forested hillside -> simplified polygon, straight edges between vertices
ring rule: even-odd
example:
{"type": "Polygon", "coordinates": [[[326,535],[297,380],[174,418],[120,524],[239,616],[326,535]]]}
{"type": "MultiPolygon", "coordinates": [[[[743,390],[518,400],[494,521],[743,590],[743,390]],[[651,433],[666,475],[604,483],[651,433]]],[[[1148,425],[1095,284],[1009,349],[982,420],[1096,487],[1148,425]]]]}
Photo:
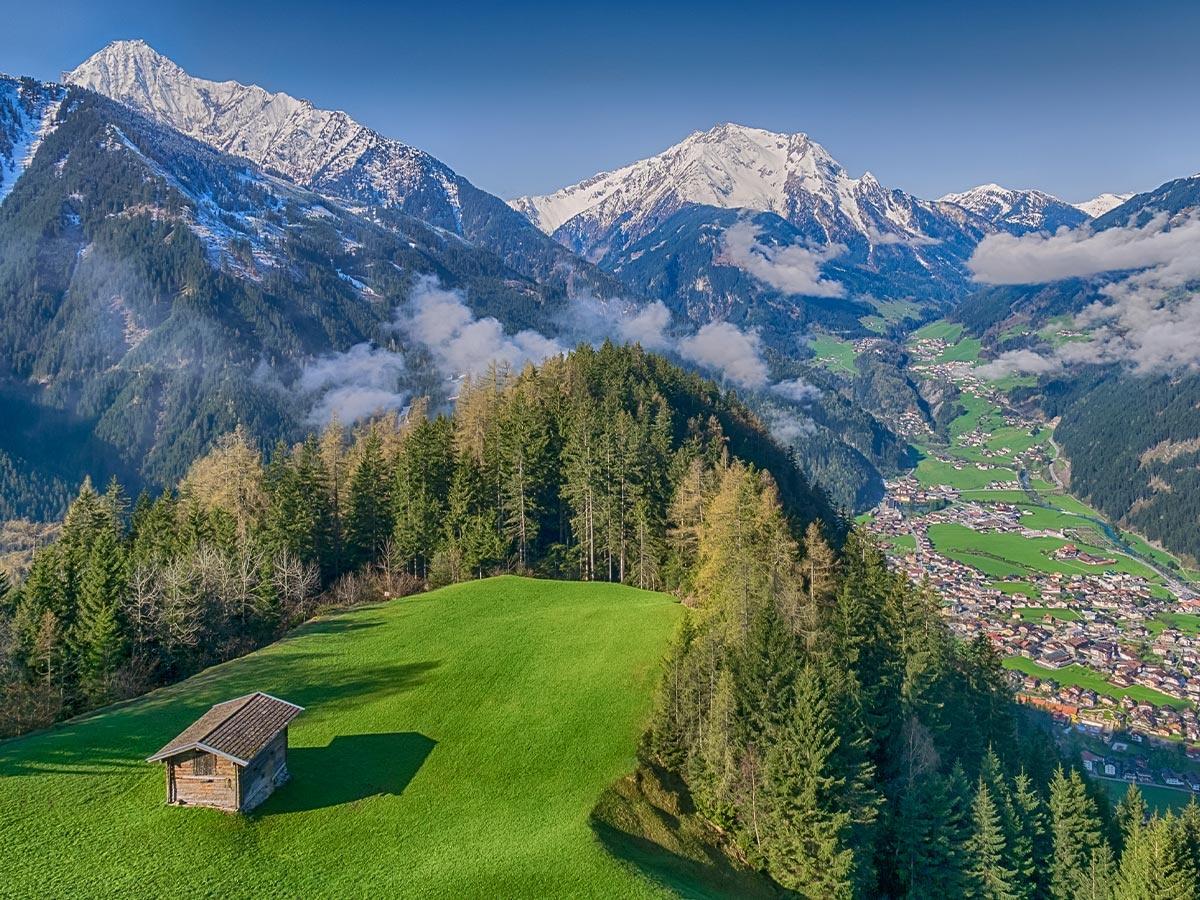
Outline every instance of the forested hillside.
{"type": "Polygon", "coordinates": [[[789,897],[1191,898],[1200,890],[1200,806],[1193,802],[1179,816],[1150,817],[1135,786],[1113,814],[1102,788],[1059,763],[1056,749],[1036,716],[1017,713],[995,650],[984,635],[967,645],[949,636],[937,597],[886,567],[882,552],[856,531],[836,554],[813,523],[799,542],[774,501],[773,485],[760,474],[736,464],[716,473],[708,491],[705,517],[693,533],[690,591],[694,607],[669,653],[655,717],[644,739],[642,770],[606,796],[596,811],[598,831],[616,852],[629,854],[644,870],[668,884],[712,870],[712,859],[696,849],[699,834],[737,864],[764,873],[789,897]]]}
{"type": "Polygon", "coordinates": [[[358,428],[349,441],[337,424],[293,447],[280,443],[265,460],[246,430],[238,429],[190,467],[177,489],[131,502],[117,481],[101,495],[87,485],[68,512],[59,541],[37,552],[25,583],[0,592],[0,667],[5,683],[3,731],[13,733],[172,680],[261,644],[310,614],[316,603],[344,603],[507,570],[657,588],[680,585],[691,564],[677,543],[714,473],[738,460],[773,474],[781,504],[797,525],[821,519],[840,529],[827,502],[751,415],[712,384],[635,348],[584,348],[518,374],[494,366],[486,377],[463,385],[454,417],[428,417],[418,404],[402,422],[393,417],[358,428]]]}
{"type": "Polygon", "coordinates": [[[172,484],[215,437],[241,423],[260,440],[301,437],[316,400],[293,388],[308,361],[371,340],[386,348],[402,337],[393,327],[395,311],[422,278],[436,278],[445,289],[458,288],[475,315],[496,315],[513,330],[540,321],[565,302],[565,294],[518,275],[494,254],[418,221],[393,213],[386,228],[147,120],[121,105],[81,89],[68,89],[35,155],[0,206],[0,295],[6,298],[0,327],[0,403],[17,410],[16,427],[0,431],[0,465],[24,477],[0,475],[0,507],[38,515],[60,513],[63,494],[76,489],[83,473],[119,474],[157,488],[172,484]],[[46,454],[45,433],[70,434],[46,454]]]}

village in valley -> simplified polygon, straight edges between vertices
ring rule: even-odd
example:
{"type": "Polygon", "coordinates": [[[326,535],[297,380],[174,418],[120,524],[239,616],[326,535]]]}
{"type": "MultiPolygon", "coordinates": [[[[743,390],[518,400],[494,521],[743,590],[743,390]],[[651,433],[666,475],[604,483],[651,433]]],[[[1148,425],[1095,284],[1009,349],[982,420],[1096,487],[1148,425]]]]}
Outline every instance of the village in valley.
{"type": "MultiPolygon", "coordinates": [[[[1019,379],[986,380],[978,375],[978,343],[962,336],[961,327],[943,322],[921,328],[909,339],[910,371],[918,377],[955,385],[963,412],[949,424],[949,440],[938,438],[920,414],[892,423],[920,453],[916,469],[886,482],[884,499],[864,520],[888,553],[890,563],[917,584],[927,584],[941,596],[951,631],[968,640],[983,635],[992,642],[1008,668],[1019,700],[1048,713],[1060,742],[1078,754],[1082,768],[1109,783],[1118,797],[1129,781],[1163,792],[1167,803],[1179,803],[1200,789],[1200,599],[1193,582],[1200,576],[1159,548],[1113,525],[1065,489],[1051,422],[1039,421],[1009,403],[1008,390],[1020,385],[1019,379]]],[[[872,352],[873,338],[855,343],[855,354],[872,352]]]]}

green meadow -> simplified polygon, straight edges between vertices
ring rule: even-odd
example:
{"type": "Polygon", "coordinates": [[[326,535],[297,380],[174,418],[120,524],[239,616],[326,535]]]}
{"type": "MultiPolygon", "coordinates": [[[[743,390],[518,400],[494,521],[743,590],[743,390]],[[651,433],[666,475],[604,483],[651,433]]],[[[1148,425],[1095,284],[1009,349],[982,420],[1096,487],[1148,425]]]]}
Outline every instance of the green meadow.
{"type": "Polygon", "coordinates": [[[855,352],[852,344],[839,338],[828,335],[816,335],[810,340],[809,344],[815,355],[815,361],[833,371],[852,375],[857,373],[855,362],[855,352]]]}
{"type": "Polygon", "coordinates": [[[1003,660],[1004,667],[1022,672],[1043,679],[1053,680],[1062,685],[1076,686],[1119,699],[1127,695],[1136,701],[1147,701],[1156,705],[1165,705],[1181,708],[1189,706],[1187,701],[1174,698],[1153,689],[1138,685],[1127,687],[1119,687],[1108,682],[1101,674],[1080,665],[1070,665],[1060,669],[1052,669],[1043,667],[1024,657],[1011,657],[1003,660]]]}
{"type": "Polygon", "coordinates": [[[928,527],[929,538],[939,553],[978,568],[991,578],[999,580],[1019,579],[1031,572],[1055,573],[1100,573],[1112,570],[1141,576],[1154,582],[1158,578],[1150,569],[1133,559],[1099,547],[1077,543],[1080,550],[1112,560],[1110,565],[1090,565],[1071,560],[1054,559],[1051,554],[1069,542],[1056,538],[1044,537],[1028,538],[1016,533],[978,532],[961,525],[939,523],[928,527]]]}
{"type": "Polygon", "coordinates": [[[1074,610],[1062,608],[1026,607],[1017,610],[1025,621],[1034,622],[1041,622],[1047,615],[1056,620],[1068,622],[1081,620],[1082,616],[1074,610]]]}
{"type": "Polygon", "coordinates": [[[312,621],[274,645],[144,697],[0,745],[0,895],[18,897],[117,896],[324,897],[659,896],[665,890],[605,850],[592,830],[590,812],[607,787],[634,768],[636,743],[649,713],[660,660],[682,608],[665,595],[614,585],[567,583],[505,577],[466,584],[312,621]],[[214,703],[260,689],[307,707],[290,729],[290,781],[248,817],[164,805],[164,770],[142,761],[214,703]]]}

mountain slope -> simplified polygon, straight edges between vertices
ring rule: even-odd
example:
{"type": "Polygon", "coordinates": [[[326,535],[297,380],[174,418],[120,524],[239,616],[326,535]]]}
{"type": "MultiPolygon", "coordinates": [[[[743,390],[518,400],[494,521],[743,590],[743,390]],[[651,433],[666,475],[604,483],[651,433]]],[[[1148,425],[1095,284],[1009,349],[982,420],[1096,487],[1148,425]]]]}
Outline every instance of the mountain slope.
{"type": "MultiPolygon", "coordinates": [[[[1195,372],[1191,326],[1199,288],[1194,275],[1195,242],[1183,240],[1168,257],[1147,257],[1140,272],[1120,269],[1042,283],[994,286],[977,291],[952,313],[982,340],[986,356],[1039,361],[1037,384],[1017,392],[1023,400],[1039,405],[1049,418],[1060,418],[1054,436],[1070,463],[1070,488],[1113,519],[1194,560],[1200,559],[1200,484],[1196,447],[1200,447],[1200,381],[1195,372]],[[1108,340],[1108,353],[1090,352],[1108,340]],[[1177,349],[1173,355],[1156,352],[1164,347],[1177,349]]],[[[1188,233],[1186,229],[1200,214],[1200,176],[1177,179],[1130,198],[1091,221],[1076,238],[1117,247],[1124,242],[1188,233]]]]}
{"type": "MultiPolygon", "coordinates": [[[[423,278],[435,278],[444,288],[459,288],[475,314],[499,316],[513,330],[543,320],[565,302],[562,294],[509,270],[494,254],[398,212],[385,228],[236,158],[222,154],[94,93],[0,77],[0,96],[21,96],[28,110],[51,109],[37,126],[41,142],[0,206],[0,294],[6,299],[0,320],[0,398],[17,406],[21,420],[61,421],[61,434],[89,435],[88,463],[63,469],[56,464],[79,449],[77,440],[59,447],[58,455],[44,456],[46,430],[0,429],[0,455],[19,471],[57,472],[75,487],[85,470],[99,476],[136,468],[150,485],[170,484],[215,436],[243,423],[264,442],[291,435],[312,415],[312,399],[293,387],[310,362],[367,342],[401,351],[393,316],[423,278]]],[[[361,352],[343,362],[371,367],[376,389],[398,402],[402,371],[409,385],[436,393],[439,375],[430,363],[406,367],[398,353],[361,352]]],[[[0,147],[21,147],[37,117],[8,115],[0,121],[0,147]]]]}
{"type": "Polygon", "coordinates": [[[971,289],[964,263],[980,239],[997,228],[977,214],[956,204],[924,200],[882,186],[869,172],[855,179],[820,145],[804,134],[780,134],[733,123],[693,134],[662,153],[545,196],[522,197],[509,202],[558,241],[617,276],[635,292],[660,300],[695,321],[717,318],[758,321],[769,334],[788,334],[807,322],[849,335],[869,333],[858,321],[866,315],[852,300],[909,299],[936,307],[959,298],[971,289]],[[745,221],[756,229],[750,240],[739,234],[739,252],[727,252],[733,225],[745,221]]]}
{"type": "MultiPolygon", "coordinates": [[[[951,193],[942,197],[941,201],[955,204],[974,213],[998,228],[1017,235],[1040,230],[1056,231],[1059,227],[1076,227],[1087,220],[1089,214],[1080,208],[1041,191],[1007,189],[995,184],[985,184],[961,193],[951,193]]],[[[1091,204],[1103,204],[1100,197],[1091,204]]]]}
{"type": "Polygon", "coordinates": [[[66,76],[68,82],[100,92],[221,151],[243,157],[288,180],[388,220],[399,212],[456,234],[496,253],[511,269],[562,291],[585,290],[607,297],[620,293],[617,284],[543,236],[499,199],[479,189],[429,154],[373,131],[341,112],[317,109],[308,101],[231,81],[215,82],[194,77],[141,41],[113,41],[66,76]]]}
{"type": "Polygon", "coordinates": [[[449,896],[609,895],[658,896],[661,892],[603,851],[588,825],[588,813],[607,786],[633,768],[638,735],[649,712],[659,663],[681,608],[667,596],[615,585],[549,582],[507,577],[469,583],[311,622],[282,642],[135,701],[26,738],[0,743],[0,821],[9,851],[0,858],[0,881],[16,894],[121,894],[179,895],[195,888],[196,871],[204,869],[206,891],[223,895],[354,896],[368,883],[379,895],[418,896],[432,886],[449,896]],[[290,727],[290,781],[249,817],[164,806],[162,768],[141,761],[214,702],[262,689],[307,707],[290,727]]]}

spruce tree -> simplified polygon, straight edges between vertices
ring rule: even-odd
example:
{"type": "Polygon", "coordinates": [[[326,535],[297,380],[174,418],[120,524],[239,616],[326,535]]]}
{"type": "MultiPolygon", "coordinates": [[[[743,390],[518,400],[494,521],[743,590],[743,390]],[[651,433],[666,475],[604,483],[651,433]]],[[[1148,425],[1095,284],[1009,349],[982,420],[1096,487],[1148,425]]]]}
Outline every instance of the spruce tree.
{"type": "Polygon", "coordinates": [[[1007,847],[1001,815],[985,780],[981,778],[977,786],[975,799],[972,805],[972,833],[965,847],[967,875],[967,896],[984,900],[1014,900],[1013,883],[1017,875],[1006,865],[1007,847]]]}
{"type": "Polygon", "coordinates": [[[1070,900],[1089,867],[1093,855],[1103,844],[1101,826],[1094,802],[1089,796],[1079,773],[1073,768],[1068,775],[1060,766],[1055,772],[1050,785],[1050,831],[1053,843],[1050,865],[1049,887],[1051,896],[1060,900],[1070,900]]]}
{"type": "Polygon", "coordinates": [[[391,497],[392,480],[383,453],[381,438],[374,426],[365,432],[359,443],[357,462],[350,479],[346,528],[350,559],[354,565],[360,566],[375,559],[393,532],[394,524],[391,497]]]}
{"type": "Polygon", "coordinates": [[[72,630],[71,643],[81,684],[90,698],[99,702],[107,697],[108,682],[121,659],[126,642],[119,616],[119,610],[127,584],[126,564],[123,548],[119,545],[111,528],[104,528],[97,537],[82,576],[77,617],[72,630]]]}
{"type": "Polygon", "coordinates": [[[796,679],[795,697],[790,714],[770,741],[766,764],[770,825],[766,832],[766,853],[770,874],[785,887],[813,897],[851,897],[854,893],[856,858],[848,842],[852,816],[842,807],[846,778],[836,771],[835,755],[840,741],[838,731],[826,698],[825,684],[814,666],[805,665],[796,679]]]}
{"type": "Polygon", "coordinates": [[[1136,783],[1131,783],[1117,806],[1115,813],[1116,823],[1120,832],[1122,848],[1133,839],[1135,832],[1141,828],[1146,818],[1147,808],[1142,792],[1136,783]]]}
{"type": "Polygon", "coordinates": [[[1156,817],[1147,824],[1132,831],[1122,856],[1115,894],[1123,900],[1197,900],[1197,872],[1186,844],[1186,839],[1178,819],[1169,815],[1165,818],[1156,817]]]}

